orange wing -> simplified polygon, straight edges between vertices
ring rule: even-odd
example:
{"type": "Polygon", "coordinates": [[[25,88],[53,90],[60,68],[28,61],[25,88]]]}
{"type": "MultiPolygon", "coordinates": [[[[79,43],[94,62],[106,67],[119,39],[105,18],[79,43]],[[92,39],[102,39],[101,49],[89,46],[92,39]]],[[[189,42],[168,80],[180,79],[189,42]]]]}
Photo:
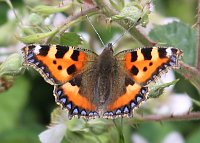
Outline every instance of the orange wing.
{"type": "Polygon", "coordinates": [[[141,102],[147,99],[148,91],[148,86],[147,84],[154,80],[160,74],[167,69],[178,66],[178,60],[181,55],[182,55],[182,51],[178,49],[169,47],[170,48],[163,48],[153,47],[151,48],[145,48],[134,50],[129,50],[123,51],[119,53],[115,56],[120,65],[122,70],[124,70],[125,74],[126,74],[124,87],[117,87],[120,88],[124,88],[125,92],[121,94],[115,99],[107,106],[107,111],[103,114],[105,118],[121,117],[128,116],[132,116],[132,110],[134,110],[134,108],[139,106],[141,102]]]}
{"type": "Polygon", "coordinates": [[[180,50],[175,48],[170,47],[166,48],[153,47],[151,48],[143,48],[135,50],[129,50],[123,51],[116,55],[116,58],[120,61],[122,61],[122,64],[128,73],[133,79],[135,81],[140,84],[145,85],[149,83],[155,79],[160,74],[167,69],[178,66],[178,60],[180,56],[184,53],[180,50]]]}
{"type": "Polygon", "coordinates": [[[125,93],[123,94],[115,100],[110,104],[108,105],[107,110],[103,115],[104,118],[128,117],[131,117],[133,114],[133,110],[140,105],[141,102],[147,99],[148,89],[148,87],[143,87],[140,85],[130,80],[132,79],[127,79],[132,82],[127,83],[125,89],[125,93]]]}
{"type": "Polygon", "coordinates": [[[54,88],[54,94],[56,103],[62,106],[62,108],[66,109],[70,112],[68,112],[69,118],[76,116],[80,117],[81,116],[87,118],[94,118],[99,116],[97,112],[96,113],[97,108],[89,99],[81,94],[80,89],[82,77],[81,75],[78,75],[68,82],[62,85],[55,85],[54,88]]]}
{"type": "Polygon", "coordinates": [[[44,78],[47,82],[53,85],[57,84],[61,84],[72,79],[72,77],[84,70],[84,66],[87,61],[92,61],[96,58],[96,54],[88,50],[79,48],[65,46],[55,45],[30,45],[28,46],[27,46],[22,49],[24,56],[25,62],[24,60],[24,65],[27,65],[32,67],[38,71],[44,78]]]}

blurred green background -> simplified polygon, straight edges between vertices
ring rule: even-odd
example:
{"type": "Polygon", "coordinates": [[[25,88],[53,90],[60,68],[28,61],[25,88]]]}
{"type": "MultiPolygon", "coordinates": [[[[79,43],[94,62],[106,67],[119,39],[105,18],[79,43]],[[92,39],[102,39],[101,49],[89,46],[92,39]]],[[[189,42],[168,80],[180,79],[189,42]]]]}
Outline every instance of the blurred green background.
{"type": "MultiPolygon", "coordinates": [[[[30,68],[29,68],[20,75],[11,78],[12,87],[0,93],[0,143],[28,143],[26,142],[32,143],[39,142],[38,134],[45,130],[47,125],[50,123],[50,119],[51,113],[56,106],[52,92],[54,87],[48,84],[47,84],[39,74],[30,68]]],[[[20,21],[16,21],[9,5],[4,0],[0,0],[0,62],[3,62],[8,55],[12,53],[19,52],[22,45],[19,42],[16,37],[21,34],[16,33],[21,26],[26,24],[26,22],[29,17],[31,8],[41,4],[54,5],[58,5],[59,1],[55,0],[11,0],[11,1],[20,21]]],[[[169,143],[164,141],[167,135],[173,132],[175,132],[179,134],[183,140],[181,141],[177,139],[178,143],[199,143],[200,139],[200,121],[179,121],[181,122],[147,123],[142,123],[135,127],[130,127],[123,133],[127,133],[125,136],[127,142],[133,142],[132,138],[139,137],[133,135],[135,134],[140,136],[150,143],[169,143]]],[[[179,19],[183,22],[191,26],[195,26],[197,9],[197,0],[153,0],[155,11],[164,17],[175,17],[179,19]]],[[[182,79],[175,87],[175,91],[179,93],[187,93],[196,100],[199,100],[199,92],[187,81],[182,79]]],[[[124,31],[117,28],[104,28],[96,23],[94,21],[94,25],[100,33],[102,39],[106,42],[113,38],[116,33],[124,31]]],[[[83,31],[91,35],[94,33],[88,23],[83,22],[72,28],[72,31],[78,32],[83,31]]],[[[200,110],[199,106],[194,105],[192,110],[197,111],[200,110]]],[[[171,141],[175,143],[177,141],[171,141]]]]}

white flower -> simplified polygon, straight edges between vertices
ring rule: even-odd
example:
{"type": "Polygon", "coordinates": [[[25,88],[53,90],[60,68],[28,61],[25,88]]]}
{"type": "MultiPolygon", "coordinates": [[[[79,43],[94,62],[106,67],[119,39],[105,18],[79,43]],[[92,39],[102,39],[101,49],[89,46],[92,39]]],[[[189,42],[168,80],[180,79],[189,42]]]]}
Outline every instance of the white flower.
{"type": "Polygon", "coordinates": [[[51,114],[51,123],[47,130],[46,130],[39,134],[39,138],[42,143],[60,143],[65,135],[67,128],[67,124],[68,118],[65,117],[67,117],[67,113],[66,111],[59,108],[56,108],[51,114]]]}
{"type": "Polygon", "coordinates": [[[140,135],[136,133],[135,132],[132,136],[132,143],[148,143],[148,142],[145,138],[140,135]]]}
{"type": "Polygon", "coordinates": [[[170,95],[166,95],[169,96],[165,98],[165,101],[161,102],[159,101],[155,108],[154,108],[153,112],[159,114],[164,115],[168,115],[172,114],[175,115],[179,115],[186,114],[190,110],[192,106],[192,102],[190,97],[186,94],[174,94],[170,95]]]}
{"type": "Polygon", "coordinates": [[[51,126],[46,130],[39,134],[39,138],[42,143],[60,143],[62,140],[66,132],[67,127],[66,124],[62,123],[58,124],[56,124],[52,126],[51,126]]]}
{"type": "Polygon", "coordinates": [[[173,131],[174,132],[170,132],[164,139],[162,143],[184,143],[184,140],[180,133],[173,131]]]}

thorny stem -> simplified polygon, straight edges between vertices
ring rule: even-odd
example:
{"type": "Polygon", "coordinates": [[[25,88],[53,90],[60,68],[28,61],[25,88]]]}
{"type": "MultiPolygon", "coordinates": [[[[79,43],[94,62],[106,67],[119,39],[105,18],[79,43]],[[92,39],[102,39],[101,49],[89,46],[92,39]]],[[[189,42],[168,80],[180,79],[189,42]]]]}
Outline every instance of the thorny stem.
{"type": "Polygon", "coordinates": [[[179,63],[180,65],[180,69],[175,70],[182,75],[185,77],[183,78],[190,80],[190,81],[199,91],[200,93],[200,73],[197,69],[186,64],[180,61],[179,63]]]}
{"type": "Polygon", "coordinates": [[[200,120],[200,112],[189,112],[189,113],[182,115],[172,115],[174,114],[168,115],[156,115],[140,116],[136,117],[136,120],[148,122],[157,121],[177,121],[192,120],[200,120]]]}
{"type": "Polygon", "coordinates": [[[198,11],[197,18],[198,16],[197,22],[198,32],[198,36],[197,41],[198,39],[197,50],[198,50],[197,53],[197,69],[200,73],[200,0],[198,2],[198,11]]]}

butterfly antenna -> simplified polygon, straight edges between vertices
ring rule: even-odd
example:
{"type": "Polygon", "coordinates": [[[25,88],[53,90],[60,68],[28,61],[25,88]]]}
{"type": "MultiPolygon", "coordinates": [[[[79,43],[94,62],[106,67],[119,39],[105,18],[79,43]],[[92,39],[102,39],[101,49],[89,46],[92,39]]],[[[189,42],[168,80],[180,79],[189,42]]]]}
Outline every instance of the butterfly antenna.
{"type": "Polygon", "coordinates": [[[86,16],[93,29],[97,35],[101,42],[104,47],[105,47],[105,45],[102,39],[97,31],[91,21],[87,15],[86,16]]]}
{"type": "Polygon", "coordinates": [[[122,37],[126,34],[134,27],[140,22],[141,18],[141,17],[135,22],[137,23],[135,23],[131,26],[118,38],[113,44],[113,46],[119,41],[123,38],[122,37]]]}

